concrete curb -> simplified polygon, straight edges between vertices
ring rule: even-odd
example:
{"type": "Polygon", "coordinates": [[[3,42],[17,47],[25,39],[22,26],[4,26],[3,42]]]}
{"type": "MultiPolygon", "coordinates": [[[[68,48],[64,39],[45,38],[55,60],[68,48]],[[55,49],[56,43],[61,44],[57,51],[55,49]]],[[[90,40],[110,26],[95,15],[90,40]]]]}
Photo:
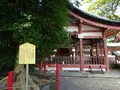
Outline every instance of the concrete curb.
{"type": "Polygon", "coordinates": [[[113,76],[115,77],[111,76],[65,76],[61,75],[61,77],[74,77],[79,78],[77,77],[82,78],[111,78],[120,79],[120,77],[117,77],[113,76]]]}
{"type": "MultiPolygon", "coordinates": [[[[89,75],[60,75],[60,77],[70,77],[83,78],[111,78],[120,79],[120,76],[105,76],[95,75],[97,76],[89,75]]],[[[48,76],[55,77],[55,74],[51,75],[48,76]]]]}

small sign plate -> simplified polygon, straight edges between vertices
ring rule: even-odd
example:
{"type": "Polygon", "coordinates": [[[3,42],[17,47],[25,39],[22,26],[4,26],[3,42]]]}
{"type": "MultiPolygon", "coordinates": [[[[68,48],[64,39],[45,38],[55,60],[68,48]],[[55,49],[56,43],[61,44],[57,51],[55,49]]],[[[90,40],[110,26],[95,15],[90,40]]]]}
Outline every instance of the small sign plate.
{"type": "Polygon", "coordinates": [[[36,52],[35,54],[36,50],[36,49],[35,45],[28,43],[26,43],[19,46],[19,64],[35,64],[35,58],[36,52]]]}

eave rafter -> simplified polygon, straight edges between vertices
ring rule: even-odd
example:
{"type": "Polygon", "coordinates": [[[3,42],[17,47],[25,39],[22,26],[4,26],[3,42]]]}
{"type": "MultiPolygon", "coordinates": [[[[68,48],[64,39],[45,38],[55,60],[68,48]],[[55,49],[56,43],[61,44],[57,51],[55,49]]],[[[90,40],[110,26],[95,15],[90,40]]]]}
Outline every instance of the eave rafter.
{"type": "Polygon", "coordinates": [[[108,29],[107,28],[104,32],[104,37],[108,37],[116,34],[119,32],[120,32],[120,30],[108,29]]]}

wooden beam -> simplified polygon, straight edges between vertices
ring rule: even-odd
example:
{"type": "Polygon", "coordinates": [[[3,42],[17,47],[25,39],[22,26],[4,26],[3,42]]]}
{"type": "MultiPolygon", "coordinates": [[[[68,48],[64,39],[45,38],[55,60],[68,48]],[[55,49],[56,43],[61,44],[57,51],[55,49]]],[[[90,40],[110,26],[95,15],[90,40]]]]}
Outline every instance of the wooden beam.
{"type": "Polygon", "coordinates": [[[104,38],[101,36],[84,36],[85,39],[89,38],[91,39],[100,38],[104,38]]]}
{"type": "Polygon", "coordinates": [[[103,32],[103,30],[83,30],[83,32],[103,32]]]}

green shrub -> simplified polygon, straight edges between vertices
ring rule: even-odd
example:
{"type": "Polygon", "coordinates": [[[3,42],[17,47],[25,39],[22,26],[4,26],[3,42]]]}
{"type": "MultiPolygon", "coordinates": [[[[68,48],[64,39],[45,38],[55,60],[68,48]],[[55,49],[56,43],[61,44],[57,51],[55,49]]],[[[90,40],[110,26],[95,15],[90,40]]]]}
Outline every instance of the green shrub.
{"type": "Polygon", "coordinates": [[[114,64],[114,63],[110,65],[110,68],[113,69],[120,69],[120,64],[114,64]]]}

